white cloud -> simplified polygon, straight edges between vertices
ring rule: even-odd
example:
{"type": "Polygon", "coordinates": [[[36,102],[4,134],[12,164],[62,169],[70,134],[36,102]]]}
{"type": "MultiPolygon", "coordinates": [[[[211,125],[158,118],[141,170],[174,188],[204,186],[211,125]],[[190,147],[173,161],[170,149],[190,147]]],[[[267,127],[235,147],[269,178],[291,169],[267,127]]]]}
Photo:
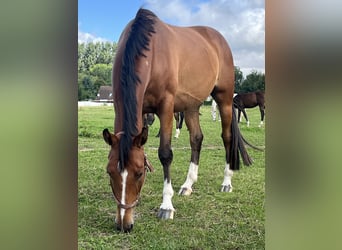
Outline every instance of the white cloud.
{"type": "Polygon", "coordinates": [[[188,1],[182,0],[148,0],[148,8],[155,12],[161,19],[171,24],[184,26],[195,25],[203,25],[210,26],[217,29],[226,39],[231,47],[234,58],[235,65],[239,66],[245,77],[252,70],[264,72],[265,62],[265,12],[263,0],[235,0],[231,1],[221,0],[209,0],[205,2],[197,0],[192,0],[188,1]]]}
{"type": "Polygon", "coordinates": [[[89,33],[84,32],[80,30],[80,22],[78,25],[78,43],[83,43],[100,42],[105,42],[110,40],[104,38],[98,37],[89,33]]]}

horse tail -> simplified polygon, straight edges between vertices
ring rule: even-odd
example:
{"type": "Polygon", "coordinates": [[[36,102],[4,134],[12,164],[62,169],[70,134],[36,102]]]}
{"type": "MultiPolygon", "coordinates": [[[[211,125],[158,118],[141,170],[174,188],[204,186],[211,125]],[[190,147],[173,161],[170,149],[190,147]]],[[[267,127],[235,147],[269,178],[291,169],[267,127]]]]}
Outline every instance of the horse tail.
{"type": "Polygon", "coordinates": [[[230,147],[229,158],[230,168],[233,170],[239,170],[240,168],[240,156],[239,154],[240,152],[244,165],[248,166],[252,164],[252,160],[248,154],[248,153],[245,147],[245,143],[249,145],[250,145],[243,137],[240,132],[236,116],[233,105],[232,106],[232,112],[231,133],[231,143],[230,147]]]}
{"type": "Polygon", "coordinates": [[[149,44],[152,33],[155,33],[154,26],[156,16],[150,11],[143,9],[139,9],[133,22],[130,28],[129,34],[125,46],[124,53],[122,59],[122,65],[120,79],[122,99],[123,100],[123,134],[120,140],[120,161],[123,166],[128,159],[128,154],[132,146],[132,137],[136,136],[139,131],[136,126],[137,124],[137,111],[136,88],[136,84],[141,83],[136,71],[136,65],[135,67],[136,60],[139,56],[146,57],[143,51],[145,50],[149,50],[149,44]]]}

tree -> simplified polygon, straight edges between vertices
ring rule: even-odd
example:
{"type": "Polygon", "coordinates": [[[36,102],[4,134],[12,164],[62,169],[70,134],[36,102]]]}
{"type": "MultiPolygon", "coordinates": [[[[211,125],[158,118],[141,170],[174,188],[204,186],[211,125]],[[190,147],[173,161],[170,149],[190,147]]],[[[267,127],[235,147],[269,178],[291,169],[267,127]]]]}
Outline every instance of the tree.
{"type": "Polygon", "coordinates": [[[251,92],[259,90],[265,90],[265,74],[260,72],[254,71],[253,71],[248,75],[247,75],[241,86],[240,90],[241,91],[237,93],[242,93],[251,92]]]}
{"type": "Polygon", "coordinates": [[[96,88],[95,82],[95,78],[92,76],[82,73],[78,75],[78,99],[81,100],[86,100],[95,99],[98,90],[96,88]]]}
{"type": "Polygon", "coordinates": [[[243,79],[243,73],[238,66],[234,66],[235,80],[235,91],[233,91],[237,93],[241,92],[241,87],[243,79]]]}
{"type": "Polygon", "coordinates": [[[101,64],[96,64],[90,68],[90,74],[95,77],[97,81],[100,81],[104,83],[101,85],[111,85],[112,66],[113,65],[101,64]]]}
{"type": "Polygon", "coordinates": [[[113,60],[115,56],[117,48],[117,44],[114,42],[115,43],[105,42],[97,42],[95,43],[79,43],[78,46],[78,68],[79,72],[82,72],[89,71],[91,67],[97,64],[104,64],[111,65],[113,64],[113,60]]]}
{"type": "Polygon", "coordinates": [[[101,85],[111,85],[111,75],[113,63],[117,48],[117,44],[109,42],[98,42],[96,43],[79,43],[78,46],[78,96],[79,100],[91,99],[95,98],[99,89],[101,85]]]}

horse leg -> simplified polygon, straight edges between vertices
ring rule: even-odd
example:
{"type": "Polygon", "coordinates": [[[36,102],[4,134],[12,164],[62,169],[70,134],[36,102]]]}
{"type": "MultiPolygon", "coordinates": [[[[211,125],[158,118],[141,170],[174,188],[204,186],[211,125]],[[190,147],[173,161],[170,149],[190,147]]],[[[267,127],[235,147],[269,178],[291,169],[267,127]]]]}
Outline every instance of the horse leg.
{"type": "Polygon", "coordinates": [[[182,128],[184,117],[184,112],[179,112],[180,121],[179,122],[179,129],[183,129],[182,128]]]}
{"type": "Polygon", "coordinates": [[[259,108],[261,115],[261,121],[259,127],[261,127],[262,126],[264,122],[263,123],[264,119],[264,114],[265,116],[264,107],[263,106],[259,106],[259,108]]]}
{"type": "Polygon", "coordinates": [[[190,195],[192,192],[192,186],[197,180],[199,160],[201,147],[203,139],[203,135],[199,123],[199,111],[190,111],[185,113],[185,121],[187,126],[189,130],[190,137],[191,153],[191,159],[189,168],[187,176],[185,183],[181,187],[179,194],[182,195],[190,195]]]}
{"type": "MultiPolygon", "coordinates": [[[[230,151],[232,136],[231,130],[232,114],[233,110],[232,107],[225,103],[222,103],[218,102],[219,109],[221,117],[222,132],[221,136],[224,144],[226,155],[226,160],[224,172],[224,177],[223,182],[221,186],[221,192],[232,192],[233,189],[232,184],[233,171],[232,167],[230,163],[230,151]]],[[[242,112],[238,108],[239,113],[242,112]]]]}
{"type": "Polygon", "coordinates": [[[246,109],[242,109],[242,112],[246,120],[247,126],[248,127],[249,127],[249,123],[250,124],[248,119],[247,114],[245,110],[246,109]]]}
{"type": "Polygon", "coordinates": [[[181,113],[178,112],[174,113],[174,115],[176,122],[176,129],[175,136],[173,137],[177,138],[179,137],[180,131],[180,114],[181,113]]]}
{"type": "Polygon", "coordinates": [[[211,110],[212,120],[215,121],[216,121],[216,114],[217,104],[213,98],[212,103],[211,110]]]}
{"type": "Polygon", "coordinates": [[[161,109],[158,113],[160,120],[160,143],[158,151],[158,155],[161,163],[163,167],[164,178],[163,197],[162,203],[159,210],[158,217],[162,219],[173,219],[174,212],[175,210],[172,203],[172,198],[174,193],[171,182],[170,172],[170,168],[172,161],[173,157],[173,153],[171,149],[171,139],[173,124],[173,104],[163,105],[166,107],[161,109]]]}
{"type": "Polygon", "coordinates": [[[238,123],[242,122],[241,121],[241,110],[238,108],[237,107],[238,113],[238,123]]]}

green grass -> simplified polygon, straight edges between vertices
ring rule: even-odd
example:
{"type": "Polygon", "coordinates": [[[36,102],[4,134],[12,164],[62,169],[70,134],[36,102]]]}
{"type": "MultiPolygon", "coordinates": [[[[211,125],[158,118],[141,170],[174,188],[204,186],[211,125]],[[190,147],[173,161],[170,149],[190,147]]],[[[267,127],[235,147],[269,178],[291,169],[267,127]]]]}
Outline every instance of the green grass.
{"type": "MultiPolygon", "coordinates": [[[[212,122],[210,112],[210,106],[202,106],[200,120],[204,136],[198,176],[198,182],[194,184],[192,196],[188,197],[181,196],[177,194],[186,177],[190,158],[189,135],[184,125],[179,139],[172,139],[174,156],[171,171],[172,182],[175,193],[173,200],[173,204],[176,210],[174,220],[160,221],[156,215],[162,200],[163,176],[162,167],[158,159],[157,152],[159,141],[155,136],[160,128],[158,119],[150,128],[148,140],[144,150],[155,169],[154,173],[148,173],[142,192],[139,205],[135,209],[135,224],[132,233],[118,233],[113,224],[116,208],[105,167],[109,148],[102,139],[102,129],[107,128],[113,132],[114,110],[110,105],[102,107],[82,107],[78,109],[79,116],[78,133],[78,165],[79,172],[78,181],[78,249],[264,249],[265,241],[265,153],[248,148],[248,151],[255,163],[250,167],[243,166],[241,170],[235,173],[232,181],[234,189],[232,193],[223,193],[219,192],[223,180],[224,160],[224,153],[223,144],[220,136],[221,130],[219,122],[212,122]]],[[[253,144],[259,146],[265,146],[265,128],[259,128],[260,116],[259,109],[247,109],[251,127],[247,128],[244,120],[239,126],[244,137],[253,144]]]]}

